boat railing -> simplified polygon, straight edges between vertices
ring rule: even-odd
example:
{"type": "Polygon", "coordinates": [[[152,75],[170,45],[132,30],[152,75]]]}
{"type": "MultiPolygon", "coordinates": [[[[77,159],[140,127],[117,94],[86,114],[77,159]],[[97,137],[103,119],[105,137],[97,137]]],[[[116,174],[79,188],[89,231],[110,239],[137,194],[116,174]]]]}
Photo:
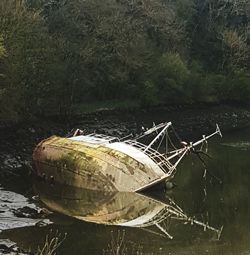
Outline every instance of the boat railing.
{"type": "Polygon", "coordinates": [[[162,154],[156,150],[143,144],[134,140],[126,140],[125,143],[130,145],[138,149],[145,154],[151,159],[160,167],[163,172],[167,174],[172,172],[175,168],[167,158],[162,154]]]}

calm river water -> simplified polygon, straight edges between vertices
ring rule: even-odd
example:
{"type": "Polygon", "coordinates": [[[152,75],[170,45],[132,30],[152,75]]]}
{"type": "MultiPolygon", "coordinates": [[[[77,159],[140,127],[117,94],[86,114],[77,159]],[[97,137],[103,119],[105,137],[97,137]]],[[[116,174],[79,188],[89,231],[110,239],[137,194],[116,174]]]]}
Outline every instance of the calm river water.
{"type": "MultiPolygon", "coordinates": [[[[59,187],[39,187],[44,192],[41,196],[43,202],[56,211],[64,213],[55,213],[48,217],[52,223],[46,226],[46,223],[33,226],[34,222],[30,224],[18,224],[19,228],[3,230],[0,234],[0,239],[9,239],[25,250],[36,250],[44,241],[46,235],[53,235],[57,232],[62,234],[67,233],[67,237],[60,247],[57,254],[67,255],[92,254],[174,254],[178,255],[187,254],[240,254],[245,255],[250,253],[250,150],[250,131],[247,130],[223,135],[223,138],[215,138],[209,141],[209,154],[212,158],[206,159],[208,172],[204,178],[204,167],[195,155],[188,156],[182,163],[174,180],[177,186],[170,191],[159,191],[149,195],[133,194],[111,194],[89,193],[85,191],[59,187]],[[110,251],[119,248],[121,252],[117,253],[110,251]]],[[[0,221],[6,220],[6,215],[3,208],[0,212],[0,221]]],[[[23,205],[30,202],[24,197],[18,197],[23,205]]],[[[0,225],[2,229],[7,228],[8,223],[0,225]]],[[[1,204],[7,202],[2,198],[1,204]]],[[[1,195],[5,192],[2,186],[1,195]]]]}

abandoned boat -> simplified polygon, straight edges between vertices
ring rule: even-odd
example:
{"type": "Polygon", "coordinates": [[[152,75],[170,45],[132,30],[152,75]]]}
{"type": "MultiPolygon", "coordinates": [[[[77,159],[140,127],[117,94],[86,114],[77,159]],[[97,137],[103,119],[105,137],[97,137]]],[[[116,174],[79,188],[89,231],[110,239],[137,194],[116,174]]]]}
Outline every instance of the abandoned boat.
{"type": "Polygon", "coordinates": [[[108,136],[99,134],[74,134],[67,138],[53,136],[39,143],[35,149],[33,155],[34,167],[36,175],[49,182],[56,182],[67,185],[93,190],[110,191],[137,192],[145,190],[162,182],[167,181],[173,178],[176,172],[176,168],[186,154],[195,150],[197,146],[206,144],[208,139],[217,134],[221,136],[221,132],[217,124],[215,132],[193,143],[182,142],[179,138],[179,149],[175,145],[170,135],[176,134],[172,126],[171,121],[154,126],[148,130],[132,139],[128,137],[121,138],[108,136]],[[146,139],[148,142],[141,142],[146,139]]]}

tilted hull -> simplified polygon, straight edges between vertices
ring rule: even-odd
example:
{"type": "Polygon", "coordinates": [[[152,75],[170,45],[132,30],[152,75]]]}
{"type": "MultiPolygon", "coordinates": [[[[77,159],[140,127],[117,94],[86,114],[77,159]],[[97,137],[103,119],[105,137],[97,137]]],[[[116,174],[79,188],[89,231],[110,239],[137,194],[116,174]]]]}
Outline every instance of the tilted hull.
{"type": "Polygon", "coordinates": [[[186,154],[190,152],[198,153],[194,148],[200,145],[202,150],[203,143],[207,143],[207,139],[217,134],[222,135],[217,124],[215,132],[194,143],[180,142],[181,148],[176,148],[169,137],[168,130],[172,123],[170,122],[157,125],[143,133],[142,135],[132,140],[126,140],[99,134],[77,135],[76,131],[72,137],[64,138],[53,136],[41,142],[34,150],[33,157],[36,174],[49,182],[56,182],[67,185],[91,190],[132,192],[142,191],[174,177],[177,166],[186,154]],[[137,141],[153,133],[157,134],[153,140],[147,145],[137,141]],[[164,137],[165,139],[165,153],[158,152],[164,137]],[[169,150],[169,144],[175,149],[169,150]],[[158,149],[153,148],[158,142],[158,149]]]}
{"type": "Polygon", "coordinates": [[[34,151],[33,158],[36,175],[41,177],[48,182],[57,182],[68,185],[92,190],[113,191],[119,191],[132,192],[140,190],[144,187],[154,185],[168,178],[155,163],[145,155],[128,145],[117,143],[117,146],[123,147],[123,150],[130,150],[128,154],[110,147],[115,147],[115,144],[109,147],[105,145],[99,145],[82,142],[54,136],[41,142],[34,151]],[[131,155],[137,154],[136,159],[131,155]]]}

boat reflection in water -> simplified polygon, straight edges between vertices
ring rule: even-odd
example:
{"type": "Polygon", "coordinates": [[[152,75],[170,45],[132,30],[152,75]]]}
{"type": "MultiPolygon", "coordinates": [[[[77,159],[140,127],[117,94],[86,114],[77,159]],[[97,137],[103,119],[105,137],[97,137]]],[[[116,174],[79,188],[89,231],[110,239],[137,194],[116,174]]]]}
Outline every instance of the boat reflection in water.
{"type": "Polygon", "coordinates": [[[104,192],[89,190],[57,184],[55,185],[51,185],[41,182],[35,184],[35,191],[38,193],[41,200],[46,206],[52,210],[84,221],[107,225],[114,225],[126,227],[132,227],[143,228],[151,232],[163,235],[171,239],[174,237],[168,232],[172,221],[178,221],[183,224],[199,225],[206,230],[212,231],[216,234],[216,238],[220,238],[222,229],[217,229],[186,215],[183,211],[174,201],[169,198],[166,198],[167,201],[162,202],[146,195],[132,192],[104,192]]]}

